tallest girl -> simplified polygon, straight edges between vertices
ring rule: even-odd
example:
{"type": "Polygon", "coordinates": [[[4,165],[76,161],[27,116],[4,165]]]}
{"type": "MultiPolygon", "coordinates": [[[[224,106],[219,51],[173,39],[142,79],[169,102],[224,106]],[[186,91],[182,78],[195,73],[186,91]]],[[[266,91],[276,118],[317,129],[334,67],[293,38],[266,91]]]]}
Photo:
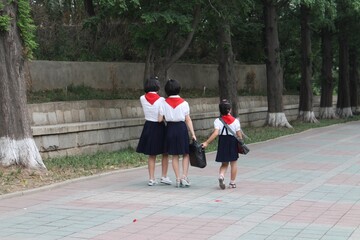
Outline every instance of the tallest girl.
{"type": "Polygon", "coordinates": [[[163,103],[160,109],[159,122],[163,121],[164,117],[167,124],[167,129],[165,137],[165,152],[172,156],[172,164],[176,179],[176,187],[190,187],[190,182],[188,178],[189,162],[189,136],[188,131],[190,131],[192,139],[196,139],[192,121],[190,117],[190,110],[188,102],[179,96],[181,89],[180,83],[175,80],[171,79],[166,82],[165,88],[165,92],[168,97],[166,99],[163,103]],[[182,175],[180,174],[179,155],[183,155],[182,168],[182,175]]]}

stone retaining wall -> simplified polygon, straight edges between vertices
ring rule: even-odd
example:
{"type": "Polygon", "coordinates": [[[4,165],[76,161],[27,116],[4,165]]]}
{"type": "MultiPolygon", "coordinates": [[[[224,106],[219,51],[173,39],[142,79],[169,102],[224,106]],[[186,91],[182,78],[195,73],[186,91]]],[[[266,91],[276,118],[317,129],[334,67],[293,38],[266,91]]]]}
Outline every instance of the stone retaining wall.
{"type": "MultiPolygon", "coordinates": [[[[93,153],[99,151],[114,151],[130,147],[136,147],[144,122],[144,116],[139,100],[92,100],[90,101],[58,102],[38,104],[28,104],[29,111],[32,123],[33,136],[43,158],[89,153],[93,153]]],[[[213,121],[219,115],[218,108],[218,98],[205,98],[203,99],[187,99],[190,105],[191,116],[197,136],[207,136],[213,131],[213,121]]],[[[239,104],[239,113],[242,126],[262,126],[265,122],[267,114],[267,98],[262,96],[251,96],[247,97],[240,97],[239,104]]],[[[284,111],[289,121],[296,119],[298,112],[299,96],[284,96],[284,111]]],[[[315,96],[314,101],[315,106],[313,111],[318,112],[319,98],[315,96]]]]}
{"type": "MultiPolygon", "coordinates": [[[[143,89],[143,75],[145,68],[145,63],[113,62],[78,62],[56,61],[38,61],[28,61],[29,74],[28,77],[28,89],[35,91],[55,89],[65,89],[70,85],[83,85],[98,89],[109,89],[113,90],[118,89],[143,89]]],[[[179,80],[184,89],[214,89],[218,88],[218,64],[198,64],[176,63],[168,70],[168,78],[173,78],[179,80]]],[[[251,93],[265,93],[267,88],[266,73],[266,67],[264,64],[260,65],[247,65],[235,64],[235,70],[238,81],[238,90],[243,89],[251,93]]]]}

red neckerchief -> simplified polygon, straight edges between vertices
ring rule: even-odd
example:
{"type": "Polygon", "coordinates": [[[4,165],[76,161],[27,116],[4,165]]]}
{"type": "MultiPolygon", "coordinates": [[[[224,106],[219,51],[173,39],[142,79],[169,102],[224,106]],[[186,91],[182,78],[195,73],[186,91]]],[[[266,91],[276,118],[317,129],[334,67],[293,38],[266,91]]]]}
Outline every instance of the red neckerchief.
{"type": "Polygon", "coordinates": [[[231,124],[235,121],[235,118],[229,114],[227,115],[222,116],[222,118],[226,124],[230,125],[231,124]]]}
{"type": "Polygon", "coordinates": [[[145,94],[145,97],[148,102],[152,105],[161,97],[156,93],[149,92],[145,94]]]}
{"type": "Polygon", "coordinates": [[[173,108],[175,109],[176,107],[185,101],[185,100],[180,97],[167,97],[165,101],[173,108]]]}

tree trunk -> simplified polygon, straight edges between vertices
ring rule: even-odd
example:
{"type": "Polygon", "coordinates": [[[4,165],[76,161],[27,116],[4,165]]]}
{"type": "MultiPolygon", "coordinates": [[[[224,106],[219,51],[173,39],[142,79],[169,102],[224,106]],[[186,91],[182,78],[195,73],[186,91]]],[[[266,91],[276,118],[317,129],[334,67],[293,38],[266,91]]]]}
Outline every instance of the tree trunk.
{"type": "Polygon", "coordinates": [[[314,123],[318,122],[313,111],[313,96],[311,83],[312,75],[312,62],[311,57],[312,53],[311,46],[311,36],[309,24],[310,20],[310,9],[302,3],[300,7],[301,15],[301,80],[300,91],[299,108],[299,112],[298,119],[304,122],[314,123]]]}
{"type": "Polygon", "coordinates": [[[337,106],[337,113],[339,117],[344,118],[351,117],[352,113],[350,101],[349,76],[349,46],[347,33],[346,28],[346,22],[340,20],[339,27],[339,71],[338,93],[337,106]]]}
{"type": "Polygon", "coordinates": [[[83,1],[84,3],[84,7],[86,12],[90,17],[95,16],[95,12],[94,5],[92,0],[85,0],[83,1]]]}
{"type": "Polygon", "coordinates": [[[268,114],[266,124],[267,125],[278,127],[286,127],[290,128],[292,127],[288,122],[286,117],[283,111],[283,101],[282,97],[283,85],[283,73],[282,68],[280,62],[280,50],[278,34],[278,30],[277,21],[278,19],[275,4],[270,0],[263,0],[264,8],[265,34],[265,48],[267,72],[267,90],[268,110],[268,114]]]}
{"type": "Polygon", "coordinates": [[[2,2],[5,6],[4,13],[12,17],[10,28],[8,32],[0,32],[0,113],[0,165],[4,166],[17,165],[21,165],[28,168],[41,169],[46,169],[32,135],[26,101],[26,84],[24,74],[25,69],[24,64],[22,43],[16,21],[17,7],[16,2],[8,2],[3,0],[2,2]]]}
{"type": "Polygon", "coordinates": [[[329,29],[325,28],[321,32],[322,55],[321,84],[321,94],[319,114],[319,118],[324,119],[330,119],[337,118],[333,107],[333,80],[332,71],[333,65],[332,42],[332,33],[329,29]]]}
{"type": "Polygon", "coordinates": [[[356,53],[356,49],[352,49],[350,52],[350,57],[349,61],[350,69],[350,100],[352,112],[357,114],[360,112],[360,108],[358,104],[358,87],[359,81],[358,66],[358,62],[356,53]]]}
{"type": "Polygon", "coordinates": [[[232,113],[234,117],[238,118],[238,103],[237,84],[237,80],[235,72],[234,63],[234,56],[232,48],[231,37],[231,29],[229,23],[225,23],[219,26],[219,45],[218,49],[219,55],[218,59],[219,61],[218,69],[219,75],[219,92],[220,100],[227,99],[231,102],[232,106],[232,113]]]}

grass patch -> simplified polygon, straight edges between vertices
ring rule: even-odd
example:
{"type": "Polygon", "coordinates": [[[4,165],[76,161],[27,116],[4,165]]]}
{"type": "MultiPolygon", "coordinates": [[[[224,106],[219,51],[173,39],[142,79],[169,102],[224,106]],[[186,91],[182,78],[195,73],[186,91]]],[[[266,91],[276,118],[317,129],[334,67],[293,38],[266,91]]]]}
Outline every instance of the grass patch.
{"type": "MultiPolygon", "coordinates": [[[[127,89],[105,90],[99,89],[95,89],[87,86],[81,85],[78,86],[70,85],[64,89],[60,89],[37,91],[31,91],[27,92],[27,99],[28,103],[41,103],[63,101],[69,101],[92,100],[96,99],[99,100],[106,100],[123,99],[138,100],[140,96],[144,94],[144,90],[127,89]]],[[[183,88],[181,92],[181,96],[185,98],[201,98],[218,97],[218,89],[208,89],[204,92],[203,90],[197,89],[187,89],[183,88]]]]}
{"type": "MultiPolygon", "coordinates": [[[[103,171],[137,167],[147,165],[147,156],[142,154],[136,153],[134,149],[127,149],[110,153],[102,152],[91,155],[85,155],[56,158],[46,160],[45,163],[48,169],[54,171],[66,170],[67,171],[76,171],[81,170],[81,172],[85,172],[94,170],[103,171]]],[[[318,123],[306,123],[295,121],[291,123],[293,127],[292,129],[286,128],[264,127],[246,127],[242,129],[249,138],[244,141],[248,144],[265,141],[287,135],[298,133],[313,128],[325,127],[326,126],[360,120],[360,114],[351,118],[345,119],[338,119],[322,120],[318,123]]],[[[217,139],[210,144],[206,150],[208,152],[217,150],[217,139]]],[[[206,137],[199,137],[197,141],[202,142],[206,140],[206,137]]],[[[160,161],[160,157],[158,157],[158,161],[160,161]]]]}
{"type": "Polygon", "coordinates": [[[85,155],[73,156],[61,157],[49,159],[44,162],[48,169],[52,171],[61,171],[68,172],[66,171],[79,172],[90,172],[86,175],[92,174],[91,170],[102,171],[131,168],[142,166],[147,164],[147,157],[142,154],[137,153],[132,149],[126,149],[121,151],[111,152],[101,152],[91,155],[85,155]]]}
{"type": "Polygon", "coordinates": [[[27,92],[27,97],[28,103],[40,103],[62,101],[69,101],[92,100],[102,100],[125,99],[137,99],[145,93],[141,90],[125,89],[114,90],[106,90],[96,89],[82,85],[78,86],[70,85],[64,89],[46,90],[43,91],[27,92]]]}

